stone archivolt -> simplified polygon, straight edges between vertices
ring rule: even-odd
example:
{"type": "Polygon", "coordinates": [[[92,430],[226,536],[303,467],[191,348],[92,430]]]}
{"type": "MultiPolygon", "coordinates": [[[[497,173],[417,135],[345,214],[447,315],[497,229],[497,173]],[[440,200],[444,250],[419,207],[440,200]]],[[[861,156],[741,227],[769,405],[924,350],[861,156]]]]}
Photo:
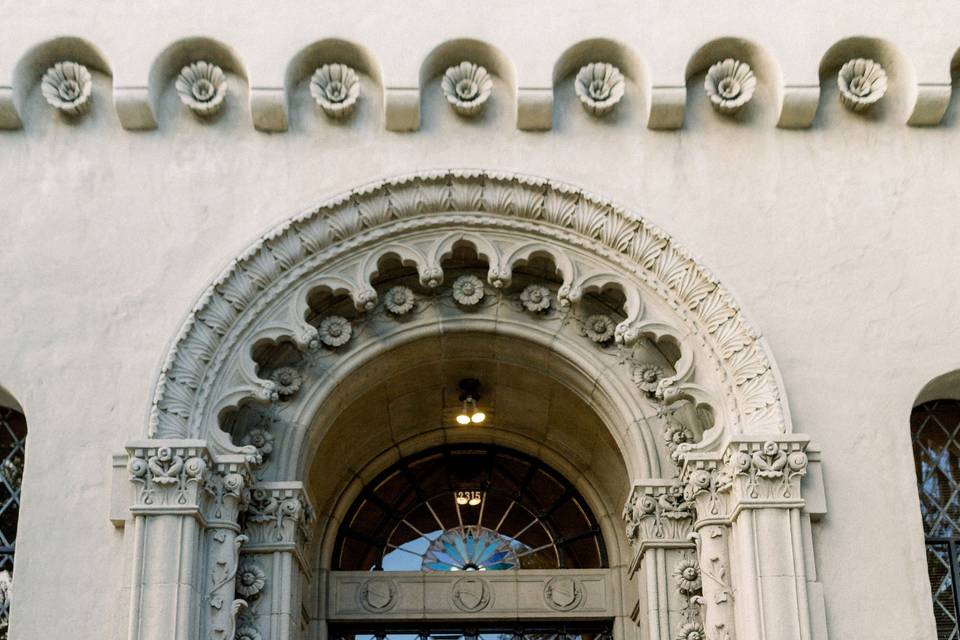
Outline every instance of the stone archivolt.
{"type": "Polygon", "coordinates": [[[417,266],[420,285],[432,290],[443,282],[442,258],[458,241],[471,243],[488,263],[487,281],[494,292],[510,285],[513,267],[538,251],[552,256],[564,280],[555,292],[557,308],[577,307],[585,293],[614,283],[625,296],[624,318],[615,327],[616,342],[629,345],[646,333],[677,336],[695,348],[687,350],[675,376],[660,381],[658,395],[668,401],[686,396],[707,399],[705,392],[683,377],[692,371],[693,350],[700,352],[719,370],[719,391],[710,403],[722,409],[720,432],[787,432],[789,425],[780,387],[764,345],[719,283],[662,231],[609,202],[563,184],[535,178],[467,170],[423,174],[381,182],[352,191],[281,226],[245,252],[206,292],[184,325],[160,375],[150,419],[151,434],[156,437],[215,437],[216,414],[245,400],[269,402],[277,398],[276,383],[259,377],[248,349],[237,349],[238,341],[290,339],[305,351],[341,340],[352,328],[346,322],[333,337],[329,326],[308,323],[307,293],[319,287],[352,297],[358,315],[375,309],[379,295],[369,282],[380,256],[392,253],[417,266]],[[654,300],[674,315],[675,327],[643,316],[654,300]],[[247,351],[231,370],[227,360],[239,351],[247,351]]]}
{"type": "MultiPolygon", "coordinates": [[[[133,625],[142,622],[141,602],[152,611],[189,601],[209,638],[268,637],[293,633],[300,622],[284,612],[299,612],[311,574],[308,558],[313,512],[300,481],[301,428],[324,399],[323,381],[342,380],[361,348],[378,355],[409,333],[444,331],[506,331],[534,342],[542,337],[630,389],[663,422],[660,455],[676,473],[637,482],[624,508],[625,534],[635,553],[627,573],[642,585],[636,611],[644,611],[653,638],[782,638],[790,640],[826,640],[810,631],[822,616],[821,597],[807,549],[802,479],[809,471],[808,438],[792,433],[780,385],[763,343],[716,280],[661,231],[610,203],[566,185],[529,177],[465,170],[430,173],[389,180],[354,190],[296,218],[262,238],[212,284],[185,323],[163,369],[150,421],[153,441],[129,444],[127,469],[137,491],[132,509],[136,526],[133,625]],[[268,408],[247,431],[221,431],[220,416],[253,404],[268,408]],[[184,592],[167,590],[166,558],[202,555],[175,578],[184,592]],[[284,342],[298,360],[262,367],[255,354],[284,342]],[[397,259],[408,270],[383,282],[377,279],[383,258],[397,259]],[[480,260],[449,269],[448,258],[468,246],[480,260]],[[534,258],[552,263],[556,278],[524,268],[534,258]],[[672,344],[670,357],[655,348],[662,340],[672,344]],[[318,291],[336,302],[316,303],[318,291]]],[[[502,586],[491,576],[489,608],[516,606],[495,592],[523,579],[542,585],[543,611],[609,616],[612,573],[511,577],[502,586]]],[[[345,599],[344,619],[377,614],[375,603],[345,599]]],[[[331,579],[332,589],[358,590],[369,577],[344,574],[331,579]]],[[[137,628],[131,640],[165,637],[166,629],[137,628]]]]}

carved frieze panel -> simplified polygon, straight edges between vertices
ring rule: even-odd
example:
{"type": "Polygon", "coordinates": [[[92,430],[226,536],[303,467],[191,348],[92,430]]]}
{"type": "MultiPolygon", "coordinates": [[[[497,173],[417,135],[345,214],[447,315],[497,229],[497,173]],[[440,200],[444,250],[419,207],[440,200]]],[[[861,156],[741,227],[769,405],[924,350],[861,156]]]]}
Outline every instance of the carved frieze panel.
{"type": "Polygon", "coordinates": [[[329,573],[328,608],[330,621],[354,621],[368,619],[456,619],[468,616],[503,619],[533,619],[572,615],[582,618],[615,617],[614,576],[609,570],[596,570],[510,571],[473,572],[458,576],[449,573],[437,574],[414,572],[333,572],[329,573]]]}

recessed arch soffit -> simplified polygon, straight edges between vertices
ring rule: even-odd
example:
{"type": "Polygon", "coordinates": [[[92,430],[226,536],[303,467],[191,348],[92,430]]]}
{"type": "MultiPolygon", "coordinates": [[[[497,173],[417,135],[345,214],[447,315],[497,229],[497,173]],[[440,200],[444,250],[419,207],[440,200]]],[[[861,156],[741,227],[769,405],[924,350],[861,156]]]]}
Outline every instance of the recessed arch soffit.
{"type": "Polygon", "coordinates": [[[784,392],[766,345],[721,284],[662,230],[610,202],[566,184],[527,176],[466,169],[422,173],[376,182],[337,197],[286,222],[256,242],[210,285],[183,325],[160,373],[150,414],[149,434],[159,438],[207,438],[224,452],[237,450],[217,422],[230,408],[275,402],[287,388],[264,376],[252,354],[258,345],[289,343],[302,353],[334,354],[372,340],[386,345],[402,343],[401,332],[415,333],[408,323],[400,323],[372,282],[380,258],[388,254],[416,271],[417,299],[451,297],[451,281],[444,275],[444,262],[456,245],[468,244],[486,264],[485,295],[498,304],[479,304],[468,313],[443,313],[432,328],[492,331],[537,327],[530,335],[550,333],[558,349],[580,342],[571,352],[581,353],[586,343],[599,354],[616,354],[620,376],[631,380],[637,393],[662,410],[678,403],[710,408],[710,428],[700,444],[706,448],[734,434],[791,432],[784,392]],[[552,305],[534,312],[516,289],[514,269],[539,254],[550,257],[559,275],[558,283],[545,283],[552,305]],[[310,306],[310,296],[318,291],[351,299],[349,343],[331,349],[330,324],[310,306]],[[663,341],[678,345],[677,356],[652,385],[639,374],[636,347],[663,341]],[[603,314],[589,313],[591,293],[618,289],[623,306],[603,314]],[[586,320],[602,314],[614,321],[614,336],[596,343],[586,320]]]}

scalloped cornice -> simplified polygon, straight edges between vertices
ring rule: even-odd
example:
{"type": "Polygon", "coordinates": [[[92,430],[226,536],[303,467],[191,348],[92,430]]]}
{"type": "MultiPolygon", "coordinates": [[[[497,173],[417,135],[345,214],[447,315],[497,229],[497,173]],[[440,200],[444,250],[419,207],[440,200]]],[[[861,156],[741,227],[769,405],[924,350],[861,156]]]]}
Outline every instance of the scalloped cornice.
{"type": "MultiPolygon", "coordinates": [[[[224,364],[236,343],[234,338],[250,318],[266,307],[307,263],[328,248],[360,246],[363,238],[378,231],[387,240],[399,222],[405,227],[430,225],[431,217],[453,212],[473,214],[470,224],[481,227],[538,225],[539,232],[597,253],[597,257],[629,269],[668,305],[718,364],[715,372],[733,410],[731,429],[736,433],[790,432],[791,428],[782,387],[763,340],[750,326],[732,297],[707,270],[659,228],[607,200],[570,185],[531,176],[475,170],[430,171],[374,182],[337,196],[297,216],[260,238],[209,286],[183,324],[163,366],[156,387],[148,425],[151,438],[199,437],[204,420],[204,395],[218,378],[226,374],[224,364]]],[[[371,303],[369,282],[345,286],[360,309],[371,303]]],[[[580,294],[567,281],[565,294],[574,302],[580,294]]],[[[431,279],[429,268],[421,271],[421,282],[431,279]]],[[[312,336],[297,336],[298,341],[307,343],[312,336]]],[[[499,277],[492,268],[490,279],[499,277]]]]}

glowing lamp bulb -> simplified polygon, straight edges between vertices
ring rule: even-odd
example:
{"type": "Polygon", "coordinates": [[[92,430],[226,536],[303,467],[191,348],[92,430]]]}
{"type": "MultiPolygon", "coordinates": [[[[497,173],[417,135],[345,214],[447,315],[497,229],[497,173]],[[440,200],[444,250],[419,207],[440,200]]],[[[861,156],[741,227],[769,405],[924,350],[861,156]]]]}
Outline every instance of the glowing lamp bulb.
{"type": "Polygon", "coordinates": [[[484,412],[478,410],[473,413],[474,414],[470,417],[470,421],[475,424],[480,424],[484,422],[486,417],[484,412]]]}
{"type": "Polygon", "coordinates": [[[471,417],[464,413],[460,413],[456,418],[457,423],[461,425],[469,425],[471,422],[471,417]]]}

